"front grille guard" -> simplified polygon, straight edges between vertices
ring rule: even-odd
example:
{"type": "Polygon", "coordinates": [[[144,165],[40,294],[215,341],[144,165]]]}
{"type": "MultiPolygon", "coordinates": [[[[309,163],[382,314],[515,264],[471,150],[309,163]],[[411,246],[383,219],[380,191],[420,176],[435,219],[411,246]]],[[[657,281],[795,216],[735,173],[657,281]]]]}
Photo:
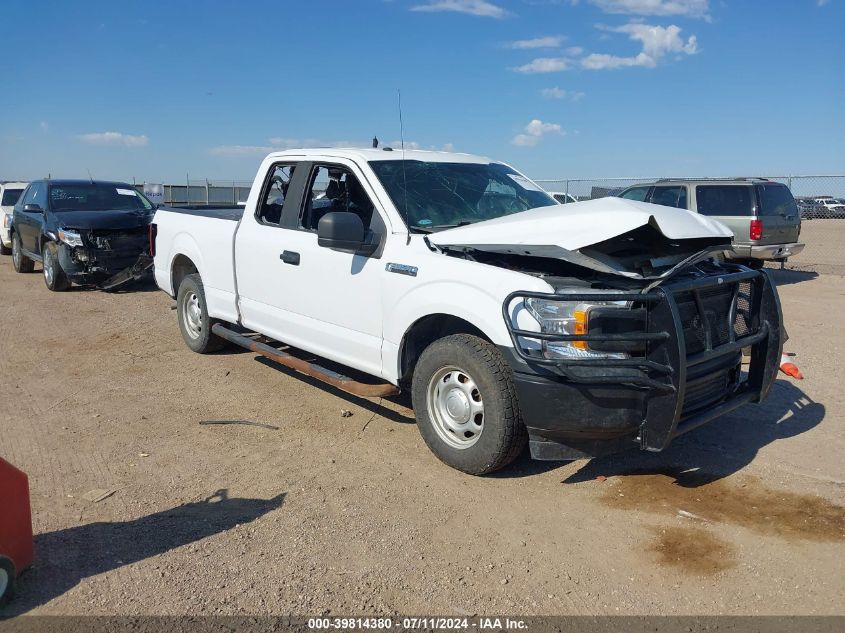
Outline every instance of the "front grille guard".
{"type": "Polygon", "coordinates": [[[775,378],[782,347],[780,304],[772,281],[766,272],[752,270],[736,264],[722,265],[732,272],[723,274],[709,273],[704,276],[669,283],[644,293],[572,293],[560,294],[520,291],[509,294],[503,303],[502,311],[516,354],[529,365],[538,365],[559,374],[571,382],[592,385],[623,385],[647,391],[646,406],[638,440],[642,449],[658,451],[668,446],[672,439],[748,402],[757,402],[766,396],[775,378]],[[563,301],[628,301],[647,310],[646,331],[621,334],[566,335],[523,330],[516,327],[509,308],[516,300],[530,298],[563,301]],[[734,389],[727,400],[692,416],[682,417],[688,370],[750,347],[751,353],[748,375],[734,389]],[[528,354],[520,343],[520,338],[544,342],[644,342],[647,350],[643,356],[622,359],[600,358],[568,359],[549,359],[528,354]],[[714,346],[711,335],[711,324],[700,295],[703,290],[733,284],[733,295],[730,305],[728,343],[714,346]],[[684,331],[674,294],[687,291],[693,294],[705,334],[705,350],[687,356],[684,331]],[[742,282],[750,284],[748,333],[740,337],[734,327],[742,282]]]}

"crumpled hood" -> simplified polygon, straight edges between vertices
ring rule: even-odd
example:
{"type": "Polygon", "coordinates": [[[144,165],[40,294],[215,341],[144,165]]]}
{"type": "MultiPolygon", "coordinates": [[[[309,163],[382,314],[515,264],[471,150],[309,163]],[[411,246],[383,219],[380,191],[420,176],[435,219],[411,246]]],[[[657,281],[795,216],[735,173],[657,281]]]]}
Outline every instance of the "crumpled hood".
{"type": "Polygon", "coordinates": [[[154,210],[104,210],[102,211],[70,211],[53,213],[57,224],[60,228],[83,230],[124,229],[136,228],[149,225],[154,214],[154,210]]]}
{"type": "Polygon", "coordinates": [[[439,246],[470,246],[475,247],[499,245],[557,246],[572,251],[596,244],[649,224],[653,225],[666,237],[673,240],[700,238],[732,238],[732,232],[722,224],[699,214],[681,209],[612,197],[538,208],[471,225],[445,230],[429,236],[429,242],[439,246]]]}
{"type": "Polygon", "coordinates": [[[426,237],[430,243],[443,248],[466,248],[501,254],[559,259],[601,272],[639,279],[655,279],[666,278],[682,267],[708,256],[715,250],[729,246],[733,236],[731,231],[721,223],[687,210],[609,197],[583,202],[537,208],[496,219],[434,233],[426,237]]]}

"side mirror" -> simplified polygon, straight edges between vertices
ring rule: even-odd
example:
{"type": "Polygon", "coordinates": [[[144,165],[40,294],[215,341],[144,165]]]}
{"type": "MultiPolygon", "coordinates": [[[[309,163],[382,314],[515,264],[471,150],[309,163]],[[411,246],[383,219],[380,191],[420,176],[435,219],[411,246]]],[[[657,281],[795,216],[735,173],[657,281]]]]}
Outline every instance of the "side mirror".
{"type": "Polygon", "coordinates": [[[350,212],[328,212],[319,220],[317,233],[319,246],[329,248],[343,252],[362,255],[371,255],[378,248],[378,241],[368,240],[363,221],[357,214],[350,212]]]}
{"type": "Polygon", "coordinates": [[[24,206],[23,210],[26,212],[39,213],[43,213],[43,209],[39,204],[33,203],[29,203],[24,206]]]}

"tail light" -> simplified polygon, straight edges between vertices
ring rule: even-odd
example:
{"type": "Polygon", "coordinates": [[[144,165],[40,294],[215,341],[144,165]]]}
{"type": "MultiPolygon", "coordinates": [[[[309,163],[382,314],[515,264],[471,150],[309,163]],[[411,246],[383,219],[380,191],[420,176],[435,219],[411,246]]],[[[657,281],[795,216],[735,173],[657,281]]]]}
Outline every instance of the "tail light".
{"type": "Polygon", "coordinates": [[[761,239],[763,234],[763,225],[762,220],[756,219],[750,221],[749,236],[751,241],[755,241],[761,239]]]}
{"type": "Polygon", "coordinates": [[[149,225],[149,255],[154,258],[156,254],[156,248],[155,244],[157,233],[157,224],[153,223],[149,225]]]}

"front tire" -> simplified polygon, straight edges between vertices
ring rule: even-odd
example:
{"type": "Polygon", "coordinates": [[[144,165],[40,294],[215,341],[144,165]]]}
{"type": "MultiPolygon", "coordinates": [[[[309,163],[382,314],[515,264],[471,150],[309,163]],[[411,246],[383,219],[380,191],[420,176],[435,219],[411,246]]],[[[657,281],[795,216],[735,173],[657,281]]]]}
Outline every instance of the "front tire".
{"type": "Polygon", "coordinates": [[[29,273],[33,271],[34,267],[34,261],[25,256],[23,253],[19,235],[15,232],[12,237],[12,253],[13,265],[16,272],[21,273],[29,273]]]}
{"type": "Polygon", "coordinates": [[[419,430],[430,450],[447,465],[473,475],[488,474],[504,467],[516,459],[527,445],[527,433],[521,419],[511,370],[497,348],[489,342],[473,335],[457,334],[437,340],[423,351],[414,370],[412,385],[412,397],[419,430]]]}
{"type": "Polygon", "coordinates": [[[7,246],[0,241],[0,255],[4,255],[9,256],[12,252],[12,251],[11,247],[7,246]]]}
{"type": "Polygon", "coordinates": [[[183,338],[188,347],[195,352],[203,354],[216,351],[224,347],[226,341],[215,335],[210,331],[215,321],[209,317],[207,310],[203,284],[199,274],[190,274],[185,277],[179,286],[177,297],[177,312],[179,327],[183,338]]]}
{"type": "Polygon", "coordinates": [[[43,251],[43,271],[45,284],[50,291],[59,292],[67,290],[71,284],[59,261],[58,246],[55,242],[46,242],[43,251]]]}

